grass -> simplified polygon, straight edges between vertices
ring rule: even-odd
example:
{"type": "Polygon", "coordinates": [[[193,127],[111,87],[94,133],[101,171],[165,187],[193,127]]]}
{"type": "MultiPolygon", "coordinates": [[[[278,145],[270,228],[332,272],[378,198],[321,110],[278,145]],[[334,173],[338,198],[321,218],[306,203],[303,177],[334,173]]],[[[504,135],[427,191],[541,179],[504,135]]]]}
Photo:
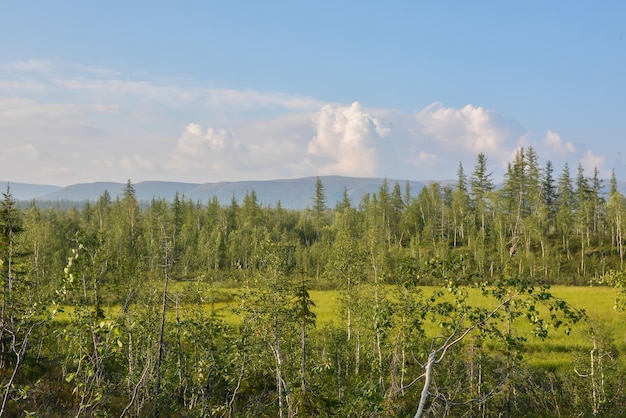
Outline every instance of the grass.
{"type": "MultiPolygon", "coordinates": [[[[569,336],[561,329],[551,330],[547,339],[543,340],[531,335],[531,326],[520,320],[516,328],[527,340],[525,348],[525,358],[530,364],[544,368],[551,369],[571,365],[573,358],[587,358],[593,345],[590,331],[592,328],[598,337],[605,340],[619,352],[626,352],[626,335],[625,331],[626,313],[615,312],[614,305],[616,294],[615,289],[604,287],[589,287],[555,286],[550,289],[553,295],[566,301],[576,308],[584,310],[589,318],[582,323],[575,324],[569,336]]],[[[314,312],[317,316],[317,327],[321,328],[332,323],[339,327],[341,322],[341,293],[336,290],[311,290],[310,295],[315,304],[314,312]]],[[[232,324],[239,323],[239,318],[234,315],[230,307],[234,306],[234,302],[223,302],[215,305],[215,309],[221,313],[224,320],[232,324]]],[[[486,302],[478,292],[470,292],[468,303],[476,305],[486,302]]],[[[426,331],[432,336],[437,332],[436,325],[426,324],[426,331]]],[[[423,287],[426,296],[436,288],[430,287],[423,287]]]]}
{"type": "MultiPolygon", "coordinates": [[[[524,358],[531,364],[546,368],[563,367],[571,362],[574,357],[587,358],[592,347],[592,328],[597,337],[607,342],[610,347],[619,352],[626,352],[625,326],[626,320],[626,313],[616,312],[614,308],[615,299],[617,295],[614,289],[605,287],[589,287],[555,286],[550,289],[553,295],[563,299],[578,309],[584,309],[588,316],[588,320],[575,326],[571,334],[567,335],[560,330],[551,330],[549,337],[543,341],[531,335],[531,326],[521,321],[516,328],[527,340],[524,358]]],[[[216,315],[227,323],[236,327],[240,324],[241,318],[235,314],[234,309],[239,302],[238,297],[242,293],[242,288],[224,288],[196,282],[172,282],[169,291],[171,295],[179,295],[182,307],[181,312],[182,317],[186,313],[192,315],[200,308],[208,315],[216,315]]],[[[312,290],[308,292],[315,304],[313,310],[316,315],[317,328],[321,329],[329,325],[342,326],[342,293],[337,290],[312,290]]],[[[468,303],[472,305],[488,303],[477,291],[470,291],[468,303]]],[[[58,322],[70,321],[73,309],[69,307],[55,317],[58,322]]],[[[120,309],[119,305],[105,308],[106,317],[118,317],[120,309]]],[[[434,336],[438,331],[435,324],[425,324],[428,335],[434,336]]],[[[428,295],[436,288],[432,287],[423,287],[424,295],[428,295]]],[[[160,283],[155,283],[153,289],[159,293],[160,283]]],[[[169,309],[168,315],[174,316],[173,309],[169,309]]]]}

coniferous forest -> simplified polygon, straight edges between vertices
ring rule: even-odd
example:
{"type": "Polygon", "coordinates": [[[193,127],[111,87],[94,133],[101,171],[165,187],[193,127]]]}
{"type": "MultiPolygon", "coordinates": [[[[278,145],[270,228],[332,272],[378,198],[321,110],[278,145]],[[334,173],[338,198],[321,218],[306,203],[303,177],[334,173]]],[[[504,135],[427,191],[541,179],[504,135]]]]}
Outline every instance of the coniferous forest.
{"type": "Polygon", "coordinates": [[[485,155],[479,154],[473,167],[459,166],[454,185],[434,183],[417,192],[402,184],[385,182],[375,194],[328,203],[322,181],[318,180],[307,209],[295,210],[260,205],[253,190],[223,206],[215,198],[203,203],[184,198],[138,202],[130,179],[122,196],[114,199],[107,193],[79,208],[20,207],[7,188],[0,206],[0,268],[2,272],[0,331],[0,416],[232,417],[543,416],[620,416],[626,408],[624,335],[617,339],[602,327],[624,320],[619,297],[625,283],[624,258],[626,199],[618,189],[615,175],[605,184],[598,172],[586,173],[581,166],[554,168],[550,162],[540,165],[538,155],[532,148],[518,150],[497,188],[485,155]],[[618,309],[600,325],[573,300],[562,298],[552,289],[565,285],[587,292],[598,287],[610,290],[608,303],[618,309]],[[528,361],[532,350],[556,361],[528,361]],[[556,337],[564,344],[549,344],[556,337]]]}

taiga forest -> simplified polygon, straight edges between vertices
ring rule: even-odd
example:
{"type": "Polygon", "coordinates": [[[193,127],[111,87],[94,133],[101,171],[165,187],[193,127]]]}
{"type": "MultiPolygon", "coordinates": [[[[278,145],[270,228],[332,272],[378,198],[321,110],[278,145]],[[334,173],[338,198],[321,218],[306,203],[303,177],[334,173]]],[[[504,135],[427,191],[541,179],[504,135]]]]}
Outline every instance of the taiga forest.
{"type": "Polygon", "coordinates": [[[377,193],[330,203],[319,178],[305,210],[259,204],[254,190],[224,206],[215,198],[202,203],[178,195],[172,200],[138,201],[130,179],[122,196],[114,198],[108,193],[77,208],[17,204],[8,186],[0,204],[0,416],[75,417],[368,417],[621,416],[626,408],[625,271],[626,197],[618,190],[616,177],[605,180],[578,167],[542,165],[534,149],[520,149],[509,164],[502,182],[496,186],[485,154],[479,154],[472,168],[459,165],[455,184],[445,185],[435,182],[416,192],[406,184],[384,182],[377,193]]]}

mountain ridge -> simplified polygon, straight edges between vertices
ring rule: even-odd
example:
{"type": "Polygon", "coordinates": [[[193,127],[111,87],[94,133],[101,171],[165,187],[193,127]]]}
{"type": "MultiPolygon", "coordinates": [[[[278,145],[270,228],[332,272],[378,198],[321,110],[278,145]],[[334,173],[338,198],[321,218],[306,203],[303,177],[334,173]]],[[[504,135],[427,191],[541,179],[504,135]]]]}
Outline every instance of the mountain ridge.
{"type": "MultiPolygon", "coordinates": [[[[259,203],[266,206],[274,206],[280,201],[282,207],[289,209],[303,209],[310,206],[315,192],[315,185],[318,175],[293,179],[253,180],[198,183],[163,181],[145,181],[132,184],[138,200],[144,202],[159,199],[173,200],[177,193],[180,198],[206,203],[215,196],[222,205],[229,205],[233,197],[241,203],[246,194],[254,191],[259,203]]],[[[39,202],[64,202],[74,206],[87,201],[95,202],[107,190],[113,199],[122,196],[127,183],[107,182],[77,183],[64,187],[60,186],[13,182],[4,182],[10,189],[11,193],[16,200],[24,202],[32,201],[39,202]]],[[[335,175],[319,176],[324,186],[327,200],[327,206],[332,207],[343,198],[344,189],[354,205],[358,204],[363,194],[377,193],[385,180],[392,189],[397,181],[405,194],[405,186],[408,181],[412,197],[416,196],[424,186],[436,182],[442,185],[455,184],[454,180],[405,180],[370,177],[352,177],[335,175]]],[[[618,181],[619,190],[626,195],[626,182],[618,181]]],[[[604,192],[608,190],[608,181],[604,180],[604,192]]]]}
{"type": "MultiPolygon", "coordinates": [[[[302,209],[310,206],[315,190],[315,186],[318,176],[292,179],[229,181],[209,183],[194,183],[159,181],[147,181],[132,183],[137,199],[144,202],[159,199],[173,200],[177,193],[180,198],[206,203],[215,196],[222,205],[230,204],[233,197],[240,203],[247,193],[254,191],[260,204],[273,207],[279,200],[282,207],[289,209],[302,209]]],[[[122,196],[127,183],[105,182],[78,183],[63,187],[57,186],[12,182],[8,182],[11,193],[17,201],[52,202],[94,202],[106,191],[115,199],[122,196]]],[[[366,178],[331,175],[319,177],[324,187],[328,206],[332,207],[343,198],[344,189],[354,204],[358,203],[364,193],[377,193],[386,179],[390,189],[398,182],[404,194],[406,182],[408,181],[412,195],[416,195],[421,189],[432,181],[421,181],[375,178],[366,178]]]]}

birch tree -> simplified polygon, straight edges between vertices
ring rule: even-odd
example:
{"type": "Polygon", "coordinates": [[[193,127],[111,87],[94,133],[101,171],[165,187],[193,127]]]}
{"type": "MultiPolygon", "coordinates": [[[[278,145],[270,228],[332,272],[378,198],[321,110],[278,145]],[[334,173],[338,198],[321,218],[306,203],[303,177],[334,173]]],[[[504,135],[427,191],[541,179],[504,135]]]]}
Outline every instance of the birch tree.
{"type": "Polygon", "coordinates": [[[507,352],[513,350],[519,359],[525,339],[510,331],[516,320],[526,319],[533,326],[533,334],[541,339],[545,339],[550,329],[564,329],[568,335],[571,327],[585,317],[585,313],[576,309],[564,301],[552,295],[548,286],[539,287],[533,286],[530,281],[518,278],[504,278],[492,284],[482,283],[473,284],[469,287],[460,285],[469,279],[461,274],[460,262],[432,260],[428,267],[439,276],[443,284],[429,299],[425,299],[421,315],[424,319],[437,324],[442,333],[433,336],[423,364],[423,374],[415,379],[422,380],[423,384],[416,410],[415,417],[419,418],[442,402],[448,407],[455,404],[464,405],[484,402],[504,387],[508,374],[504,374],[502,382],[489,390],[481,397],[458,400],[449,399],[434,382],[437,378],[436,368],[456,349],[475,334],[498,342],[507,352]],[[482,295],[486,301],[475,306],[468,302],[468,294],[470,287],[482,295]]]}

